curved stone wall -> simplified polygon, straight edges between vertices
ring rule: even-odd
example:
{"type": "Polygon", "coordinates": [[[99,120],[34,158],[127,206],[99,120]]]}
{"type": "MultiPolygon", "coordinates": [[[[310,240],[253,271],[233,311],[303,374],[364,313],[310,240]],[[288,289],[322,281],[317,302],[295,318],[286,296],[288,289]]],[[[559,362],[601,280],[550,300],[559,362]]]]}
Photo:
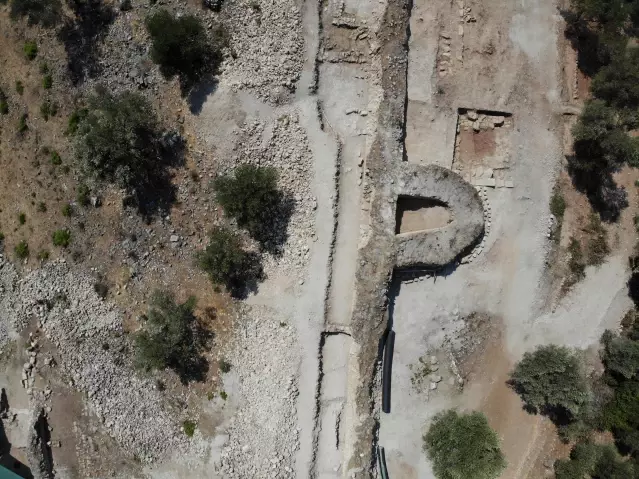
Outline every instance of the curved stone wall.
{"type": "Polygon", "coordinates": [[[405,196],[432,199],[445,203],[452,212],[453,221],[446,226],[432,230],[403,233],[396,236],[397,259],[396,266],[400,268],[415,267],[438,268],[446,265],[454,260],[464,251],[475,243],[484,231],[484,218],[482,202],[475,188],[457,174],[445,168],[434,165],[423,166],[412,164],[402,164],[398,179],[399,187],[398,196],[405,196]]]}

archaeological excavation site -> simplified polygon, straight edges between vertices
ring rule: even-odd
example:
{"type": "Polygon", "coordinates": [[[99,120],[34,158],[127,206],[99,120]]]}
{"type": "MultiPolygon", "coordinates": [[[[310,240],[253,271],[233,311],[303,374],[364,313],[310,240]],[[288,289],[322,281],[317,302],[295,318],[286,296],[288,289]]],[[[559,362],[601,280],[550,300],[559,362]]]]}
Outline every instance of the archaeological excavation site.
{"type": "Polygon", "coordinates": [[[128,479],[639,479],[639,271],[639,65],[637,0],[373,0],[0,0],[0,478],[53,479],[115,478],[128,479]]]}

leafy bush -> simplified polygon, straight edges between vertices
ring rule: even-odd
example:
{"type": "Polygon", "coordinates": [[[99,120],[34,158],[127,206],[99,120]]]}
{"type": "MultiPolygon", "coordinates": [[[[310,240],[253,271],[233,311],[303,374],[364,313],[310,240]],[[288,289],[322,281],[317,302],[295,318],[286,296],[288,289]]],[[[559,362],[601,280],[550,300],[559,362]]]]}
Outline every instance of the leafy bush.
{"type": "Polygon", "coordinates": [[[150,54],[153,61],[159,65],[163,74],[168,78],[179,75],[183,90],[190,88],[206,74],[214,71],[221,60],[221,49],[223,44],[210,42],[207,36],[204,27],[197,17],[190,15],[186,15],[176,18],[165,9],[161,9],[147,17],[146,26],[152,41],[150,54]]]}
{"type": "Polygon", "coordinates": [[[24,87],[22,82],[19,80],[17,80],[15,84],[16,92],[20,95],[22,95],[24,91],[24,87]]]}
{"type": "Polygon", "coordinates": [[[24,239],[16,245],[14,250],[17,258],[23,260],[29,257],[29,248],[27,243],[24,239]]]}
{"type": "Polygon", "coordinates": [[[84,108],[74,110],[69,118],[67,127],[66,134],[73,135],[77,133],[79,126],[80,122],[88,115],[88,109],[84,108]]]}
{"type": "Polygon", "coordinates": [[[552,215],[556,218],[558,222],[561,222],[563,219],[566,207],[565,199],[559,190],[555,189],[551,198],[550,203],[550,211],[552,215]]]}
{"type": "Polygon", "coordinates": [[[160,370],[168,367],[177,372],[183,381],[191,379],[201,380],[204,376],[206,362],[199,352],[201,345],[200,339],[201,332],[197,330],[196,319],[193,313],[195,305],[195,298],[191,297],[184,303],[178,304],[170,293],[161,291],[155,291],[152,296],[145,326],[142,331],[135,335],[136,355],[136,362],[137,366],[146,370],[160,370]]]}
{"type": "Polygon", "coordinates": [[[37,44],[33,41],[27,41],[24,46],[23,50],[26,58],[31,61],[35,59],[37,55],[38,51],[38,49],[37,44]]]}
{"type": "Polygon", "coordinates": [[[43,213],[47,211],[47,207],[45,202],[41,202],[39,203],[38,204],[37,209],[39,212],[43,212],[43,213]]]}
{"type": "Polygon", "coordinates": [[[579,360],[576,355],[567,348],[554,345],[539,346],[533,353],[527,352],[511,374],[508,384],[519,394],[527,409],[535,413],[539,412],[548,415],[552,420],[562,422],[569,422],[578,418],[588,408],[589,398],[588,386],[579,360]]]}
{"type": "Polygon", "coordinates": [[[40,250],[37,255],[37,259],[42,262],[43,262],[48,260],[50,255],[49,251],[45,250],[40,250]]]}
{"type": "Polygon", "coordinates": [[[126,92],[114,95],[101,91],[89,99],[88,113],[81,122],[79,112],[73,122],[73,129],[77,129],[76,144],[79,159],[89,174],[125,188],[133,188],[153,174],[157,164],[157,154],[158,126],[152,107],[146,99],[137,93],[126,92]]]}
{"type": "Polygon", "coordinates": [[[58,152],[52,150],[50,158],[51,163],[55,166],[58,166],[62,164],[62,161],[60,156],[58,152]]]}
{"type": "Polygon", "coordinates": [[[82,183],[78,185],[76,195],[76,201],[82,206],[86,206],[91,202],[89,197],[90,191],[88,186],[82,183]]]}
{"type": "Polygon", "coordinates": [[[52,238],[54,246],[66,248],[70,243],[71,238],[71,234],[69,230],[65,229],[60,229],[62,230],[57,230],[53,233],[52,238]]]}
{"type": "Polygon", "coordinates": [[[9,110],[7,98],[4,92],[0,89],[0,115],[3,115],[8,114],[9,110]]]}
{"type": "Polygon", "coordinates": [[[20,225],[24,225],[26,222],[26,214],[24,213],[19,213],[18,216],[18,220],[20,225]]]}
{"type": "Polygon", "coordinates": [[[218,227],[211,232],[209,243],[203,252],[197,256],[197,261],[200,268],[208,274],[212,282],[216,284],[224,284],[232,294],[240,294],[248,282],[261,277],[261,269],[258,259],[255,255],[244,250],[239,236],[227,227],[218,227]]]}
{"type": "Polygon", "coordinates": [[[194,435],[196,427],[196,423],[193,421],[189,420],[185,420],[183,423],[183,428],[184,432],[188,437],[192,437],[194,435]]]}
{"type": "Polygon", "coordinates": [[[61,212],[64,217],[69,217],[72,215],[73,211],[73,209],[71,205],[69,204],[65,204],[62,209],[61,212]]]}
{"type": "Polygon", "coordinates": [[[592,80],[591,91],[595,97],[605,101],[607,105],[614,108],[621,116],[621,122],[630,127],[638,127],[637,107],[639,107],[639,52],[635,49],[629,49],[623,54],[617,55],[610,64],[603,67],[592,80]]]}
{"type": "Polygon", "coordinates": [[[604,261],[605,257],[609,254],[610,250],[607,240],[607,233],[603,226],[600,218],[597,214],[593,213],[590,218],[589,224],[586,230],[589,234],[590,237],[587,243],[586,250],[586,254],[587,264],[592,265],[601,265],[604,261]]]}
{"type": "Polygon", "coordinates": [[[56,102],[52,102],[48,99],[45,99],[41,105],[40,112],[46,122],[51,117],[57,115],[58,110],[58,106],[56,102]]]}
{"type": "Polygon", "coordinates": [[[272,223],[274,214],[282,200],[282,194],[277,188],[278,175],[276,169],[269,167],[262,167],[251,165],[241,165],[235,171],[233,176],[228,175],[219,177],[215,180],[214,186],[216,193],[216,198],[228,216],[235,219],[240,227],[246,228],[253,237],[258,240],[267,235],[265,231],[272,223]]]}
{"type": "Polygon", "coordinates": [[[639,470],[637,470],[633,461],[624,461],[619,455],[612,445],[597,445],[589,442],[575,444],[568,459],[557,460],[554,466],[556,479],[632,479],[639,470]]]}
{"type": "Polygon", "coordinates": [[[15,20],[22,17],[26,17],[29,25],[39,24],[45,27],[50,27],[54,26],[60,21],[62,14],[62,5],[60,0],[11,0],[11,18],[15,20]]]}
{"type": "Polygon", "coordinates": [[[581,245],[575,238],[571,238],[568,248],[569,258],[568,264],[571,275],[570,282],[573,284],[581,280],[585,277],[585,266],[581,245]]]}
{"type": "Polygon", "coordinates": [[[20,117],[17,128],[19,134],[24,134],[28,129],[27,121],[28,115],[25,113],[20,116],[20,117]]]}
{"type": "Polygon", "coordinates": [[[51,74],[47,74],[43,77],[42,84],[44,89],[49,89],[51,88],[53,83],[53,79],[51,74]]]}
{"type": "Polygon", "coordinates": [[[492,479],[498,477],[505,467],[506,461],[500,449],[497,435],[489,426],[485,417],[482,413],[459,414],[452,409],[436,416],[427,433],[424,437],[424,447],[433,463],[433,470],[437,479],[492,479]]]}
{"type": "Polygon", "coordinates": [[[218,364],[219,369],[222,373],[226,373],[230,372],[232,366],[231,365],[229,362],[223,359],[221,359],[218,364]]]}
{"type": "Polygon", "coordinates": [[[615,336],[610,331],[606,331],[602,337],[603,350],[601,355],[603,364],[606,368],[606,373],[620,380],[626,380],[635,378],[639,369],[639,342],[624,336],[615,336]]]}

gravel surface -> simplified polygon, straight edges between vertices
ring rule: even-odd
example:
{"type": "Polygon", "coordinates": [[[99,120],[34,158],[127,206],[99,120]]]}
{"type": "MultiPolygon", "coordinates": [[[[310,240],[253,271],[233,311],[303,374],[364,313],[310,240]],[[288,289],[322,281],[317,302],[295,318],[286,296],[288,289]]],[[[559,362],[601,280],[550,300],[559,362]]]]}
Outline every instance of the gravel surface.
{"type": "Polygon", "coordinates": [[[250,311],[245,311],[243,324],[236,330],[235,340],[228,360],[236,367],[225,379],[225,387],[231,399],[237,395],[241,398],[239,408],[227,430],[229,440],[223,449],[219,466],[224,478],[295,478],[293,466],[295,454],[299,446],[296,412],[296,399],[298,394],[296,374],[299,361],[295,327],[281,323],[275,311],[265,307],[252,307],[250,311]]]}
{"type": "MultiPolygon", "coordinates": [[[[126,341],[122,335],[122,316],[115,307],[103,301],[94,291],[92,277],[73,272],[63,261],[49,263],[17,280],[14,267],[0,258],[0,282],[4,291],[0,298],[1,331],[13,330],[21,332],[34,317],[46,336],[58,348],[60,369],[72,385],[86,394],[89,407],[102,420],[107,431],[125,450],[146,462],[160,458],[170,451],[185,447],[187,440],[179,429],[175,415],[169,414],[153,381],[138,377],[131,368],[125,353],[126,341]],[[142,421],[145,427],[139,427],[142,421]]],[[[1,340],[7,342],[6,334],[1,340]]]]}
{"type": "Polygon", "coordinates": [[[224,65],[223,79],[237,89],[247,89],[261,99],[278,104],[293,92],[302,70],[304,59],[304,47],[301,31],[301,16],[298,3],[293,0],[227,0],[224,9],[228,16],[226,22],[229,26],[233,55],[224,65]]]}

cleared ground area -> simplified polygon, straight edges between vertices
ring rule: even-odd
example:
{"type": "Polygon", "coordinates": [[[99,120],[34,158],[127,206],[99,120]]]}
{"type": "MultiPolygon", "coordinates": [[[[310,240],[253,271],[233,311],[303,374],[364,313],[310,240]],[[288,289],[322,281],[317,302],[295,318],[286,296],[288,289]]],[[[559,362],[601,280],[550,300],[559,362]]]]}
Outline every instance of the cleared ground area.
{"type": "Polygon", "coordinates": [[[551,423],[522,411],[520,399],[504,385],[511,368],[524,352],[541,343],[557,341],[586,347],[597,342],[600,332],[620,317],[609,311],[624,283],[623,273],[617,281],[611,276],[624,270],[615,257],[597,272],[599,285],[607,285],[596,292],[588,279],[561,301],[555,313],[549,311],[549,291],[544,282],[545,260],[552,245],[547,235],[549,197],[562,159],[561,78],[559,47],[563,26],[555,0],[531,2],[453,2],[416,0],[411,11],[409,51],[406,152],[408,163],[435,164],[457,171],[467,181],[487,189],[484,204],[490,211],[481,253],[470,263],[410,281],[396,280],[391,291],[390,321],[396,334],[393,374],[391,414],[381,414],[380,445],[385,447],[390,477],[433,478],[421,439],[435,413],[451,407],[483,410],[502,439],[509,466],[502,477],[515,479],[545,477],[544,463],[562,453],[551,423]],[[610,282],[601,281],[610,270],[610,282]]]}

